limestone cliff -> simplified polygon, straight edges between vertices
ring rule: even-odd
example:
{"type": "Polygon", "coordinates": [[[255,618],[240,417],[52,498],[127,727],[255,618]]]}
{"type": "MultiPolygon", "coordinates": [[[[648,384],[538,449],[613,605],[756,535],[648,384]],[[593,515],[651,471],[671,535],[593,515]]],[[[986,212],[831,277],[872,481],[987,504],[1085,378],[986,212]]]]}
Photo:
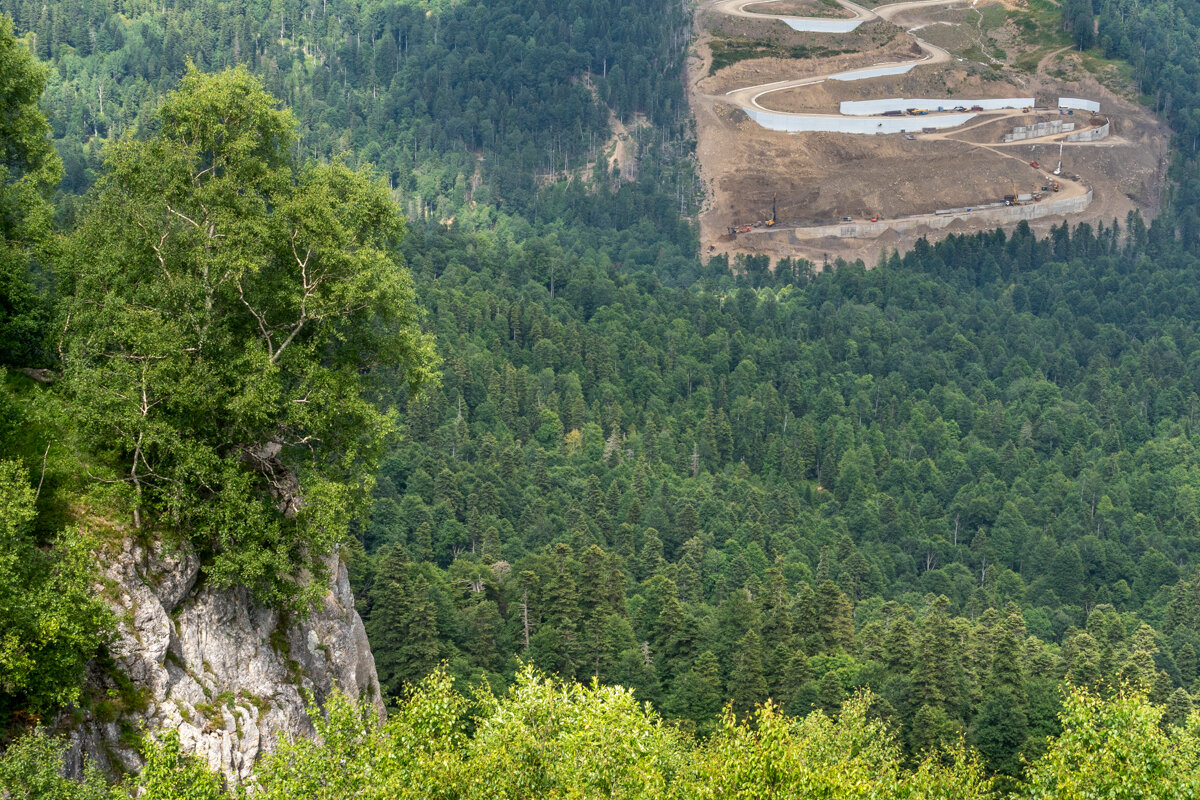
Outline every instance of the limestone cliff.
{"type": "MultiPolygon", "coordinates": [[[[329,585],[322,602],[303,619],[293,619],[255,603],[245,590],[215,590],[202,583],[198,559],[190,553],[169,553],[158,547],[148,551],[128,541],[105,572],[109,587],[105,592],[120,620],[118,640],[110,649],[118,669],[130,678],[143,702],[117,720],[92,713],[72,725],[72,745],[68,761],[73,771],[80,769],[84,755],[113,770],[135,770],[141,765],[128,733],[142,725],[149,734],[164,729],[177,729],[185,748],[202,756],[232,784],[247,779],[259,754],[273,748],[278,736],[308,735],[313,731],[303,694],[307,690],[321,704],[335,686],[352,695],[369,698],[383,714],[378,678],[362,621],[356,611],[345,567],[335,555],[328,561],[329,585]]],[[[95,669],[94,684],[102,690],[114,679],[95,669]]]]}

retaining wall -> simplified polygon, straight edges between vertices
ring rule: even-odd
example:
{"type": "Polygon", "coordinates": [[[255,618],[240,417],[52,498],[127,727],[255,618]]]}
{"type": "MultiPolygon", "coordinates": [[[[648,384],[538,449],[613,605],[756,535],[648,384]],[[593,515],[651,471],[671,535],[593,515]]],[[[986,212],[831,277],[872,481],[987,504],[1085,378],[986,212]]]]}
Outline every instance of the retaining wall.
{"type": "Polygon", "coordinates": [[[788,132],[830,132],[856,134],[888,134],[908,132],[918,132],[923,128],[948,128],[960,126],[971,120],[976,115],[971,113],[939,114],[916,117],[890,117],[886,118],[846,117],[794,114],[763,111],[744,107],[745,113],[758,124],[769,130],[788,132]]]}
{"type": "Polygon", "coordinates": [[[859,19],[846,20],[842,19],[829,19],[786,17],[777,17],[794,30],[802,32],[847,33],[853,31],[862,24],[863,20],[859,19]]]}
{"type": "Polygon", "coordinates": [[[875,238],[889,231],[910,231],[922,228],[941,229],[960,219],[982,219],[990,223],[1002,224],[1080,212],[1086,209],[1093,199],[1093,192],[1089,189],[1086,194],[1071,198],[1047,199],[1042,202],[1019,206],[1006,206],[999,204],[972,207],[972,211],[950,210],[946,213],[925,215],[875,222],[842,223],[833,225],[766,231],[772,238],[783,236],[793,243],[800,243],[805,240],[830,237],[839,238],[875,238]]]}
{"type": "Polygon", "coordinates": [[[888,67],[876,67],[850,71],[829,76],[829,80],[846,81],[852,81],[890,75],[906,74],[914,68],[918,62],[914,62],[907,64],[888,67]]]}
{"type": "Polygon", "coordinates": [[[986,110],[1032,107],[1035,101],[1033,97],[1013,98],[969,99],[949,97],[940,98],[896,98],[856,101],[845,101],[840,104],[840,112],[844,114],[860,116],[881,114],[885,112],[898,110],[903,111],[909,108],[923,108],[934,110],[940,107],[947,109],[959,106],[967,108],[978,106],[986,110]]]}
{"type": "Polygon", "coordinates": [[[1090,128],[1071,134],[1066,137],[1067,142],[1089,142],[1102,140],[1108,136],[1110,132],[1110,122],[1105,122],[1102,126],[1090,128]]]}
{"type": "Polygon", "coordinates": [[[1074,98],[1067,98],[1059,98],[1058,103],[1058,108],[1070,108],[1087,110],[1097,114],[1100,110],[1100,105],[1098,102],[1084,99],[1074,98]]]}
{"type": "Polygon", "coordinates": [[[1003,138],[1004,143],[1011,142],[1068,132],[1075,130],[1076,122],[1065,122],[1057,119],[1049,121],[1037,123],[1033,125],[1015,127],[1010,134],[1006,134],[1003,138]]]}

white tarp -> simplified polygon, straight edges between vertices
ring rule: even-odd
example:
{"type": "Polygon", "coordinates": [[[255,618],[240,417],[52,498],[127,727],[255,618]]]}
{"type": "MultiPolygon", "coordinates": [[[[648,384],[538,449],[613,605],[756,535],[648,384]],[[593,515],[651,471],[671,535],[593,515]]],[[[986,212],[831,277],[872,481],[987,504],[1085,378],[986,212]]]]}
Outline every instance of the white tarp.
{"type": "Polygon", "coordinates": [[[828,19],[785,17],[778,17],[794,30],[802,32],[845,33],[853,31],[863,22],[859,19],[828,19]]]}
{"type": "Polygon", "coordinates": [[[1069,108],[1087,110],[1093,113],[1099,113],[1100,109],[1100,104],[1094,101],[1083,99],[1062,97],[1058,101],[1058,108],[1069,108]]]}
{"type": "Polygon", "coordinates": [[[857,134],[888,134],[919,131],[923,128],[949,128],[965,124],[976,115],[969,113],[946,114],[918,117],[864,118],[793,114],[762,111],[746,108],[747,115],[761,126],[770,130],[789,132],[831,132],[857,134]]]}
{"type": "MultiPolygon", "coordinates": [[[[904,111],[909,108],[922,108],[934,112],[939,108],[950,109],[960,106],[967,108],[978,106],[986,110],[1031,107],[1036,103],[1033,97],[1013,98],[968,99],[949,97],[940,98],[898,98],[858,101],[845,101],[840,104],[840,113],[861,116],[881,114],[888,111],[904,111]]],[[[923,123],[914,127],[923,127],[923,123]]]]}
{"type": "Polygon", "coordinates": [[[861,80],[880,76],[906,74],[916,65],[917,61],[909,64],[887,67],[875,67],[841,73],[829,76],[829,80],[846,81],[861,80]]]}

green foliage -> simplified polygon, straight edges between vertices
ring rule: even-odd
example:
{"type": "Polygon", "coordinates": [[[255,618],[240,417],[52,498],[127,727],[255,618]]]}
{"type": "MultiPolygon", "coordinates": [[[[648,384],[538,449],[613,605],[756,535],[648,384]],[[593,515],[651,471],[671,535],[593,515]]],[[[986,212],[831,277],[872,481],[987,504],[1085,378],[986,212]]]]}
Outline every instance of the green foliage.
{"type": "Polygon", "coordinates": [[[709,73],[711,75],[722,69],[744,60],[762,58],[778,58],[797,59],[830,57],[847,51],[823,47],[814,47],[803,45],[784,45],[768,41],[750,39],[743,37],[715,38],[711,41],[712,57],[709,73]]]}
{"type": "Polygon", "coordinates": [[[0,724],[6,728],[14,711],[40,713],[79,699],[86,663],[106,640],[113,622],[107,607],[94,596],[91,584],[93,565],[88,539],[75,531],[64,531],[45,549],[40,548],[32,533],[35,510],[35,490],[24,467],[14,461],[0,460],[0,724]]]}
{"type": "MultiPolygon", "coordinates": [[[[1127,690],[1098,694],[1079,688],[1065,691],[1061,735],[1049,739],[1046,753],[1031,764],[1027,780],[1000,794],[979,757],[960,740],[913,763],[906,760],[896,732],[874,713],[878,698],[863,692],[848,700],[836,717],[817,711],[796,719],[768,703],[742,721],[727,707],[714,734],[704,742],[680,733],[623,689],[551,679],[524,668],[510,691],[497,696],[486,690],[465,700],[442,669],[429,674],[383,722],[369,702],[354,702],[336,691],[323,709],[311,709],[318,736],[284,740],[262,758],[244,792],[231,791],[195,757],[183,754],[174,732],[147,744],[142,774],[113,789],[111,796],[203,800],[249,796],[270,800],[338,798],[625,798],[645,800],[703,800],[707,798],[828,798],[832,800],[1061,800],[1191,797],[1200,779],[1200,715],[1193,713],[1184,724],[1166,730],[1159,724],[1165,708],[1149,702],[1144,694],[1127,690]]],[[[0,759],[0,787],[16,799],[97,800],[111,795],[93,772],[80,785],[60,778],[62,743],[39,732],[18,739],[0,759]]]]}
{"type": "Polygon", "coordinates": [[[221,777],[209,770],[199,757],[183,752],[177,731],[168,731],[157,741],[149,741],[143,752],[145,763],[137,775],[128,779],[123,787],[113,790],[113,797],[135,797],[144,800],[219,800],[227,796],[221,777]]]}
{"type": "Polygon", "coordinates": [[[206,568],[217,585],[245,584],[263,601],[282,606],[295,601],[297,570],[314,569],[348,529],[393,421],[372,399],[368,371],[385,372],[412,391],[434,377],[431,343],[420,331],[409,278],[390,251],[403,232],[396,208],[377,180],[336,163],[293,169],[289,152],[296,124],[244,69],[210,76],[192,70],[161,106],[156,134],[147,139],[124,138],[111,152],[105,173],[72,239],[70,262],[63,275],[65,375],[81,440],[104,459],[130,507],[136,528],[148,514],[153,523],[184,532],[208,558],[206,568]]]}
{"type": "Polygon", "coordinates": [[[48,307],[36,289],[33,272],[39,255],[44,256],[49,243],[51,207],[46,199],[61,178],[61,164],[50,140],[50,127],[38,107],[45,82],[45,71],[14,37],[10,18],[0,16],[0,119],[0,365],[9,364],[27,365],[40,358],[48,307]]]}
{"type": "Polygon", "coordinates": [[[677,796],[692,798],[743,798],[788,797],[861,798],[989,798],[993,795],[978,758],[960,746],[941,754],[931,754],[913,774],[903,766],[902,751],[888,726],[870,714],[871,696],[865,693],[847,702],[836,719],[818,710],[801,720],[790,719],[770,704],[759,709],[753,718],[739,722],[727,711],[722,728],[699,750],[694,771],[687,776],[688,787],[677,796]]]}
{"type": "Polygon", "coordinates": [[[74,781],[63,777],[63,751],[67,742],[49,735],[41,728],[22,736],[7,746],[0,758],[0,795],[11,800],[103,800],[110,797],[108,788],[100,772],[89,766],[82,781],[74,781]]]}
{"type": "Polygon", "coordinates": [[[1192,797],[1200,788],[1200,772],[1197,759],[1197,720],[1193,715],[1189,728],[1167,733],[1160,724],[1164,708],[1151,704],[1142,692],[1122,688],[1109,698],[1083,689],[1067,693],[1061,717],[1063,733],[1049,745],[1045,755],[1031,767],[1028,779],[1030,800],[1102,800],[1137,797],[1146,799],[1192,797]]]}
{"type": "Polygon", "coordinates": [[[609,133],[609,109],[627,122],[639,113],[673,134],[676,144],[684,130],[682,69],[691,21],[687,8],[679,3],[626,0],[511,0],[507,3],[328,0],[312,10],[299,3],[171,0],[165,3],[133,2],[118,8],[103,0],[36,7],[18,0],[0,3],[53,72],[45,104],[55,121],[55,138],[67,164],[67,190],[80,193],[100,174],[102,144],[151,123],[155,98],[167,93],[185,72],[189,59],[210,72],[244,63],[295,110],[302,136],[297,145],[300,156],[373,162],[397,189],[413,218],[468,219],[485,228],[512,211],[539,213],[538,177],[595,162],[609,133]]]}

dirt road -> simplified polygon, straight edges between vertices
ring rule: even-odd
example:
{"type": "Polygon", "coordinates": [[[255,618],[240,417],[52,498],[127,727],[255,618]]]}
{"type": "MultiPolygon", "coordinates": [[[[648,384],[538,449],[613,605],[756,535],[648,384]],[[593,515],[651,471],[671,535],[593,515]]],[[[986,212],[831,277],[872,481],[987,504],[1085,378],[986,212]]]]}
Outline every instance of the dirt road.
{"type": "MultiPolygon", "coordinates": [[[[863,116],[837,113],[799,113],[768,108],[759,101],[766,95],[834,80],[860,80],[878,76],[905,74],[914,67],[944,64],[952,61],[951,52],[920,38],[913,32],[925,26],[917,25],[905,31],[922,51],[920,58],[882,61],[850,69],[735,88],[719,96],[697,93],[692,96],[711,112],[715,107],[726,103],[740,108],[761,124],[762,116],[755,117],[755,111],[793,120],[817,118],[832,119],[863,118],[863,116]]],[[[1006,119],[1026,116],[1028,109],[1008,108],[987,110],[983,119],[973,124],[908,136],[923,140],[950,140],[969,148],[1015,162],[1026,169],[1034,169],[1005,144],[973,141],[966,136],[967,132],[1006,119]]],[[[859,21],[878,20],[891,21],[905,14],[929,8],[961,5],[974,7],[980,0],[906,0],[869,9],[848,0],[836,1],[859,21]]],[[[756,13],[745,10],[762,0],[716,0],[706,5],[710,10],[731,16],[785,21],[797,31],[809,30],[801,22],[817,22],[822,19],[756,13]]],[[[1070,200],[1082,197],[1085,205],[1091,197],[1090,188],[1080,181],[1052,175],[1038,168],[1034,177],[1040,186],[1059,182],[1060,192],[1046,195],[1047,206],[1071,205],[1070,200]]],[[[953,214],[920,214],[892,218],[939,223],[935,227],[944,227],[948,220],[969,217],[974,220],[994,216],[998,221],[1010,214],[1012,208],[982,209],[972,206],[970,211],[963,209],[953,214]]],[[[787,230],[800,237],[828,235],[826,225],[779,225],[767,232],[786,235],[787,230]]],[[[1067,132],[1024,141],[1019,144],[1053,143],[1065,139],[1067,132]]],[[[863,225],[862,235],[871,236],[877,225],[863,225]]],[[[921,120],[932,123],[940,114],[923,115],[921,120]]],[[[1098,143],[1072,143],[1076,146],[1094,145],[1098,143]]],[[[944,125],[959,124],[946,119],[944,125]]]]}

